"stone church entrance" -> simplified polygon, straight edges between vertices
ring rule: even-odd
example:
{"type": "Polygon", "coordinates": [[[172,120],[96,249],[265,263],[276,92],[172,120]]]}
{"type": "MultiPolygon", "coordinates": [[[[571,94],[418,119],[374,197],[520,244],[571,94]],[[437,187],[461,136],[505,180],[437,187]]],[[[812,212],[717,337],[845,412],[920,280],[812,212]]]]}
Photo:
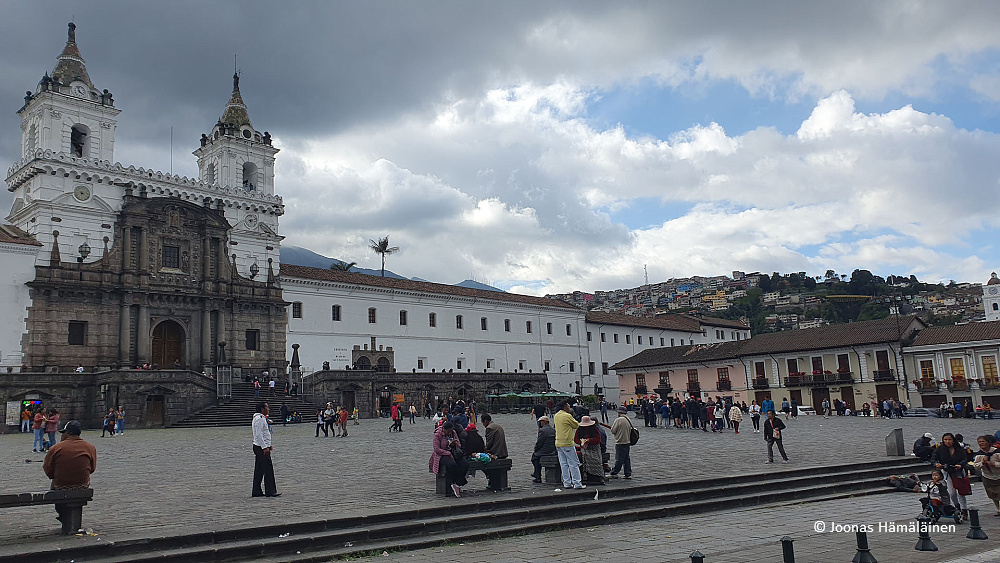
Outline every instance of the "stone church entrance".
{"type": "Polygon", "coordinates": [[[185,335],[183,328],[177,323],[169,319],[156,325],[153,331],[152,340],[152,363],[164,369],[169,369],[178,363],[182,368],[185,364],[183,356],[185,335]]]}

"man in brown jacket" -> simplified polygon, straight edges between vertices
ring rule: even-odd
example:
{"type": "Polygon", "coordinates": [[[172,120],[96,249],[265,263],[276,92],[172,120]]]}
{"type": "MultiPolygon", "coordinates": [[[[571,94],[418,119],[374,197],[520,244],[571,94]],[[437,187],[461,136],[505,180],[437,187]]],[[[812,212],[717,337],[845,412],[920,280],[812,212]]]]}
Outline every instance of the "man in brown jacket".
{"type": "MultiPolygon", "coordinates": [[[[81,438],[81,425],[77,420],[67,422],[60,431],[62,436],[59,443],[51,447],[44,460],[43,469],[47,477],[52,480],[51,489],[63,489],[86,488],[90,487],[90,476],[96,469],[96,448],[81,438]]],[[[56,519],[63,521],[65,509],[62,505],[56,504],[55,508],[59,515],[56,519]]]]}

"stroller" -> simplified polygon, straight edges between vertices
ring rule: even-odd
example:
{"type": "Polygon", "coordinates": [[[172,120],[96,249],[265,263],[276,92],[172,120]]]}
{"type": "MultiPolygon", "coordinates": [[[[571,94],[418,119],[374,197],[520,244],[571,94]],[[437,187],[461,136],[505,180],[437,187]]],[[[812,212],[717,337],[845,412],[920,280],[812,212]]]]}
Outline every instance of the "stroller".
{"type": "Polygon", "coordinates": [[[919,486],[921,491],[927,494],[920,499],[922,507],[921,515],[927,518],[931,519],[932,523],[937,523],[941,517],[953,518],[956,525],[961,525],[964,521],[962,511],[951,504],[948,494],[947,486],[942,481],[937,484],[931,482],[929,483],[921,483],[919,486]],[[944,504],[939,501],[936,504],[931,497],[932,489],[936,486],[940,486],[944,488],[943,497],[948,500],[948,504],[944,504]]]}

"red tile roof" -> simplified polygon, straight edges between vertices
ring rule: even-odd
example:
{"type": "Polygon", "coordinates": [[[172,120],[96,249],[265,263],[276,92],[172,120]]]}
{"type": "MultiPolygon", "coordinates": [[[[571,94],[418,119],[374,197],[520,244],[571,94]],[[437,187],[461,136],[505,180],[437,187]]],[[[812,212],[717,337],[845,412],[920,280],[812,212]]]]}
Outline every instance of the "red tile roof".
{"type": "Polygon", "coordinates": [[[577,307],[560,300],[504,292],[467,288],[459,286],[376,276],[318,268],[287,264],[281,264],[280,269],[280,277],[285,278],[311,279],[376,287],[381,287],[409,291],[415,291],[499,301],[520,303],[546,307],[579,310],[577,307]]]}
{"type": "Polygon", "coordinates": [[[869,344],[894,342],[907,339],[913,330],[926,326],[916,316],[899,317],[888,317],[884,319],[830,325],[813,328],[756,335],[746,341],[740,355],[752,355],[828,349],[869,344]]]}
{"type": "Polygon", "coordinates": [[[911,346],[938,345],[1000,339],[1000,321],[989,321],[950,326],[930,327],[921,331],[911,346]]]}
{"type": "Polygon", "coordinates": [[[0,224],[0,243],[21,244],[31,246],[44,246],[34,238],[34,236],[19,228],[12,225],[4,224],[0,224]]]}
{"type": "Polygon", "coordinates": [[[623,369],[730,359],[748,356],[841,348],[851,346],[888,343],[907,339],[914,331],[924,326],[921,320],[913,316],[898,319],[894,317],[884,319],[826,326],[808,329],[761,334],[743,341],[648,349],[618,363],[611,369],[623,369]]]}
{"type": "Polygon", "coordinates": [[[664,330],[673,330],[694,333],[702,332],[701,326],[698,319],[684,315],[661,315],[654,318],[646,317],[639,317],[617,313],[591,311],[586,314],[586,319],[588,323],[614,325],[632,327],[640,327],[664,330]]]}

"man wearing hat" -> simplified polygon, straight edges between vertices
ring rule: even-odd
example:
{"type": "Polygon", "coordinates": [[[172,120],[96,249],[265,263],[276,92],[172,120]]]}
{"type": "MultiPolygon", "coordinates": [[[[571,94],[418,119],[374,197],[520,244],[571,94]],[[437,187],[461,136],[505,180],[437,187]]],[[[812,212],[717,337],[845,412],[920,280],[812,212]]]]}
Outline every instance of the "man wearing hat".
{"type": "Polygon", "coordinates": [[[913,448],[913,454],[921,461],[926,462],[930,461],[934,451],[934,437],[929,431],[915,441],[913,448]]]}
{"type": "MultiPolygon", "coordinates": [[[[86,488],[90,487],[90,476],[96,469],[96,448],[81,438],[81,424],[75,420],[67,421],[59,431],[61,435],[61,441],[50,448],[43,462],[43,469],[47,477],[52,480],[51,489],[65,489],[86,488]]],[[[58,514],[57,518],[61,523],[68,515],[65,505],[56,504],[55,508],[58,514]]]]}
{"type": "Polygon", "coordinates": [[[618,416],[611,426],[611,432],[615,439],[615,465],[609,475],[613,478],[617,478],[619,472],[624,468],[624,479],[630,479],[632,474],[630,455],[632,425],[627,416],[627,409],[624,407],[619,407],[618,412],[618,416]]]}
{"type": "Polygon", "coordinates": [[[553,456],[558,455],[555,446],[556,432],[554,428],[550,425],[548,416],[542,415],[537,420],[539,427],[538,434],[531,459],[534,469],[532,475],[534,483],[542,483],[540,458],[543,456],[553,456]]]}

